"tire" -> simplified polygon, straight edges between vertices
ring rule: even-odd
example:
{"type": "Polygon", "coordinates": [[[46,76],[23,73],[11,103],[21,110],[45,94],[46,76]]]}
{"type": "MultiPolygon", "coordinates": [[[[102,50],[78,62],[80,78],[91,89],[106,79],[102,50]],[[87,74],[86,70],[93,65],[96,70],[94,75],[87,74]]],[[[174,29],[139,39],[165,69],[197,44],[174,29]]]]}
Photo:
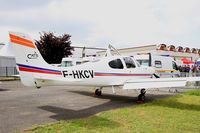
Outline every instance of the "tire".
{"type": "Polygon", "coordinates": [[[102,95],[102,93],[100,89],[96,89],[95,91],[95,95],[100,96],[102,95]]]}

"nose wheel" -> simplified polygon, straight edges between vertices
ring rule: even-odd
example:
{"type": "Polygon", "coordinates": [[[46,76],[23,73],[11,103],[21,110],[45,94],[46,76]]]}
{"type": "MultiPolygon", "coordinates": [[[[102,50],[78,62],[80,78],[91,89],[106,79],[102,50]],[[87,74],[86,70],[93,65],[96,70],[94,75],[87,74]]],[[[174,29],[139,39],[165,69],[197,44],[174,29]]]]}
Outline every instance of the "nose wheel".
{"type": "Polygon", "coordinates": [[[140,103],[144,103],[145,101],[145,96],[146,90],[145,89],[141,89],[139,96],[138,94],[138,98],[137,102],[140,103]]]}
{"type": "Polygon", "coordinates": [[[102,96],[102,92],[101,89],[96,89],[95,91],[95,95],[98,96],[102,96]]]}

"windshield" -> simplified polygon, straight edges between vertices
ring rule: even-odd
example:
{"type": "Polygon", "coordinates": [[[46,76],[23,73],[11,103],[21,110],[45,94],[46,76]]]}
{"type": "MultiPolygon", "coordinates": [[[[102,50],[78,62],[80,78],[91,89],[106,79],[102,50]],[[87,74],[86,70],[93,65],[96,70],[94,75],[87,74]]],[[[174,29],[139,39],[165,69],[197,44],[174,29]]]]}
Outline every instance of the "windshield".
{"type": "Polygon", "coordinates": [[[120,59],[116,59],[114,60],[113,60],[108,63],[111,68],[116,69],[123,69],[124,68],[121,60],[120,59]]]}

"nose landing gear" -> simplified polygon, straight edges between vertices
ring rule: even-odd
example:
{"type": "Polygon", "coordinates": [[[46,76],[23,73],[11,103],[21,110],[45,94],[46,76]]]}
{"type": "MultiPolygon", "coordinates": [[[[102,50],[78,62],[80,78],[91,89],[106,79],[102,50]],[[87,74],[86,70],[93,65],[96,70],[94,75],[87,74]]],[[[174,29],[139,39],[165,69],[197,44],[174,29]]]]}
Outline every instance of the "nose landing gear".
{"type": "Polygon", "coordinates": [[[146,93],[145,89],[141,89],[140,94],[139,93],[137,103],[144,103],[145,101],[145,93],[146,93]]]}

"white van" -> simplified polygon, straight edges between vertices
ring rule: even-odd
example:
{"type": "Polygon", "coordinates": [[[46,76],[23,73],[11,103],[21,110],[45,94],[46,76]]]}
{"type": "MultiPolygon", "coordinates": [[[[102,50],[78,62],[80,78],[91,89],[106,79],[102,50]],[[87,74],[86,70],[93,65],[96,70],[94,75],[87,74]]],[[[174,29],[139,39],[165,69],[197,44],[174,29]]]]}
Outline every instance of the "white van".
{"type": "Polygon", "coordinates": [[[61,63],[61,67],[67,67],[74,66],[89,62],[93,62],[99,59],[95,58],[97,57],[90,57],[78,58],[70,57],[67,57],[63,58],[61,63]]]}
{"type": "Polygon", "coordinates": [[[161,77],[180,77],[180,70],[179,72],[178,67],[176,63],[172,57],[163,56],[153,55],[149,53],[150,54],[145,54],[135,55],[134,57],[140,64],[141,65],[145,66],[152,67],[155,69],[156,74],[160,76],[161,77]]]}
{"type": "Polygon", "coordinates": [[[65,57],[67,58],[63,58],[61,63],[61,67],[68,67],[72,66],[79,65],[82,63],[82,59],[81,58],[77,58],[65,57]]]}

